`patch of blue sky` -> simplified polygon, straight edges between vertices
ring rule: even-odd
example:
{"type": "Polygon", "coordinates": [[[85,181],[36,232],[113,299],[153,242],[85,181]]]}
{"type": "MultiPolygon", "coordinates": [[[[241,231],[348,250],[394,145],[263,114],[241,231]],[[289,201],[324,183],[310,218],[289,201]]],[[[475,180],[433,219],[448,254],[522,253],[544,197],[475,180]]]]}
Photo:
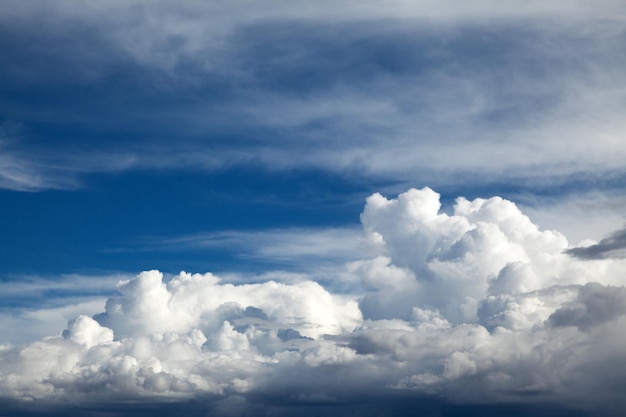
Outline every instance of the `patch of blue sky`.
{"type": "MultiPolygon", "coordinates": [[[[138,173],[91,179],[89,188],[71,191],[49,191],[34,193],[1,192],[3,202],[1,222],[4,233],[0,236],[1,243],[2,272],[34,273],[44,271],[54,273],[88,269],[133,270],[145,268],[154,263],[168,271],[175,272],[185,266],[185,254],[178,252],[172,260],[160,250],[158,254],[135,250],[127,251],[121,249],[138,246],[155,246],[145,241],[150,238],[170,239],[184,235],[231,230],[257,230],[296,227],[316,228],[358,224],[358,214],[369,188],[316,172],[266,173],[242,170],[227,170],[210,174],[158,174],[138,173]],[[172,269],[171,264],[183,264],[172,269]]],[[[190,261],[207,260],[207,253],[192,253],[190,261]]]]}
{"type": "Polygon", "coordinates": [[[276,267],[293,267],[281,259],[260,259],[251,247],[232,244],[222,248],[188,243],[218,236],[250,236],[254,231],[299,228],[318,230],[356,226],[365,196],[377,191],[393,195],[412,187],[431,186],[441,193],[445,210],[457,196],[486,197],[496,194],[532,205],[593,191],[620,196],[624,194],[623,146],[614,143],[623,104],[624,33],[611,22],[584,21],[582,27],[566,19],[464,19],[403,18],[365,13],[341,19],[320,18],[320,14],[273,13],[257,19],[238,9],[243,17],[209,27],[187,19],[182,9],[171,9],[173,22],[154,31],[152,18],[164,12],[138,7],[121,15],[111,10],[99,19],[73,17],[25,19],[18,14],[2,22],[0,44],[4,57],[0,62],[0,147],[1,227],[0,274],[51,274],[81,271],[134,271],[155,267],[166,271],[246,269],[259,272],[276,267]],[[186,251],[161,244],[187,238],[186,251]],[[605,129],[610,139],[595,139],[605,129]],[[189,25],[176,27],[177,18],[189,25]]]}

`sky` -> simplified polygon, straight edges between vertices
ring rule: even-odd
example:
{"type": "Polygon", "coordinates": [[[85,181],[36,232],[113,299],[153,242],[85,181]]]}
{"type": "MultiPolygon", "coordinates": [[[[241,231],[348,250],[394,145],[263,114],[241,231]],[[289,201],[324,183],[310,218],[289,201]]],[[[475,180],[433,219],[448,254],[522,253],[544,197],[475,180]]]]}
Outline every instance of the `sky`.
{"type": "Polygon", "coordinates": [[[82,1],[4,0],[0,8],[0,416],[291,416],[619,416],[626,405],[626,211],[626,2],[614,0],[338,1],[82,1]]]}

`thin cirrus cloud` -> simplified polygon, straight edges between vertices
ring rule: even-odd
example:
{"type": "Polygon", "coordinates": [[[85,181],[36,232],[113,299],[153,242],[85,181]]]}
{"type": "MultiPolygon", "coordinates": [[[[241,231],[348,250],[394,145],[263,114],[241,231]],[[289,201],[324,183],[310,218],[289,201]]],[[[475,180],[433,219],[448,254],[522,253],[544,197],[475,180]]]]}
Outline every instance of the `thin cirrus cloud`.
{"type": "MultiPolygon", "coordinates": [[[[103,310],[94,316],[78,315],[59,334],[22,346],[4,346],[0,352],[0,393],[9,406],[35,413],[44,403],[56,410],[93,410],[101,404],[112,409],[132,402],[141,413],[149,409],[166,416],[171,404],[199,415],[228,415],[228,410],[239,414],[286,415],[293,412],[339,414],[351,411],[372,415],[413,411],[470,413],[523,415],[531,410],[548,415],[619,415],[624,406],[621,382],[625,374],[623,330],[626,325],[626,295],[621,279],[626,271],[624,260],[607,258],[593,262],[582,261],[564,253],[569,244],[557,231],[541,230],[510,201],[498,197],[470,200],[458,198],[451,213],[442,213],[439,194],[428,188],[412,189],[390,200],[377,193],[368,198],[362,216],[363,232],[377,250],[347,264],[346,270],[359,284],[349,292],[338,293],[311,280],[287,283],[269,280],[252,284],[229,283],[212,274],[181,273],[167,280],[159,271],[147,271],[119,283],[118,294],[109,298],[103,310]]],[[[126,415],[119,409],[112,415],[126,415]]]]}
{"type": "Polygon", "coordinates": [[[365,251],[368,244],[364,239],[360,230],[355,227],[344,227],[342,228],[300,228],[251,231],[223,231],[208,233],[201,233],[171,238],[148,238],[136,248],[129,248],[125,250],[156,251],[173,251],[208,250],[214,249],[231,251],[240,257],[293,264],[312,261],[321,259],[335,261],[354,259],[365,251]]]}
{"type": "Polygon", "coordinates": [[[3,165],[29,168],[22,180],[10,177],[15,170],[1,170],[3,188],[36,190],[78,186],[87,174],[137,170],[212,170],[235,165],[268,169],[314,168],[337,173],[446,184],[498,178],[539,183],[566,182],[571,175],[592,172],[599,176],[623,174],[624,147],[620,145],[624,110],[624,9],[618,2],[604,2],[592,8],[582,2],[527,3],[500,5],[489,1],[462,7],[427,2],[359,5],[335,4],[330,8],[296,2],[269,9],[254,3],[227,5],[193,2],[179,7],[166,2],[72,6],[67,3],[26,5],[9,2],[3,7],[6,59],[0,69],[6,84],[2,110],[5,119],[25,126],[14,138],[25,158],[5,155],[3,165]],[[36,64],[43,59],[47,62],[45,73],[36,64]]]}

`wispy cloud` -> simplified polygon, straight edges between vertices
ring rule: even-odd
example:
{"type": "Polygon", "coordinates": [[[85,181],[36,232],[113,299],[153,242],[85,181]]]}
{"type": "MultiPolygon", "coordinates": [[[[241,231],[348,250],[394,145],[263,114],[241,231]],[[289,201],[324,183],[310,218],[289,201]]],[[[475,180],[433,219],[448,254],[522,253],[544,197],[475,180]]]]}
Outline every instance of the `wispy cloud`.
{"type": "Polygon", "coordinates": [[[361,255],[365,249],[366,244],[361,229],[357,227],[350,228],[297,228],[248,231],[223,231],[207,233],[201,233],[171,238],[152,238],[144,240],[145,245],[139,245],[138,250],[171,250],[186,251],[192,249],[215,249],[236,251],[240,256],[290,263],[298,263],[309,258],[316,261],[323,259],[335,262],[342,259],[349,260],[361,255]]]}
{"type": "Polygon", "coordinates": [[[36,162],[32,157],[26,155],[27,151],[19,148],[13,141],[8,139],[4,131],[0,128],[0,188],[21,191],[37,191],[45,189],[60,189],[75,188],[77,184],[76,178],[66,172],[47,167],[43,161],[36,162]]]}
{"type": "Polygon", "coordinates": [[[136,244],[114,249],[108,249],[109,252],[202,253],[223,259],[218,265],[220,269],[220,276],[224,282],[239,283],[258,283],[270,280],[286,283],[296,283],[312,279],[338,292],[360,292],[357,279],[346,271],[345,265],[378,250],[379,242],[373,241],[358,227],[344,227],[342,228],[307,228],[265,229],[250,231],[236,230],[202,233],[173,237],[152,237],[139,240],[136,244]]]}
{"type": "Polygon", "coordinates": [[[109,293],[115,289],[115,284],[119,281],[130,277],[124,274],[111,274],[100,276],[73,274],[65,274],[46,277],[34,276],[5,277],[1,284],[2,290],[0,297],[6,303],[18,297],[50,302],[49,295],[55,293],[68,297],[94,294],[98,294],[109,293]]]}
{"type": "Polygon", "coordinates": [[[267,10],[253,3],[227,5],[191,3],[177,7],[167,2],[89,6],[76,10],[63,2],[42,8],[7,2],[3,37],[14,40],[0,74],[12,85],[3,106],[5,115],[32,127],[19,150],[21,157],[4,161],[4,188],[35,189],[72,186],[87,173],[127,170],[212,170],[232,166],[254,166],[261,169],[315,168],[340,174],[376,176],[434,184],[506,178],[511,180],[560,181],[574,173],[595,172],[598,176],[622,171],[625,152],[622,141],[625,90],[623,8],[618,2],[606,2],[590,7],[583,2],[526,3],[517,5],[483,2],[461,7],[428,2],[360,5],[336,4],[328,9],[296,2],[267,10]],[[46,56],[48,61],[45,75],[35,64],[46,56]],[[33,154],[35,141],[50,144],[33,154]],[[81,36],[71,36],[66,29],[71,26],[81,36]],[[64,96],[45,94],[50,88],[64,96]],[[51,164],[65,169],[44,169],[51,164]]]}

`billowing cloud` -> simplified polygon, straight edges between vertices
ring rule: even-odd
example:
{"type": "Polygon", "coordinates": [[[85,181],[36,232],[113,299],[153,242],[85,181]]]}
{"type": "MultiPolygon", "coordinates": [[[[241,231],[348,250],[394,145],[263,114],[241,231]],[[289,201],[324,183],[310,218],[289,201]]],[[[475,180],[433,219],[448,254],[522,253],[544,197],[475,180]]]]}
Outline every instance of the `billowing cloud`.
{"type": "Polygon", "coordinates": [[[86,410],[98,403],[117,408],[120,404],[185,404],[210,415],[225,415],[229,412],[284,415],[317,407],[330,415],[344,410],[361,411],[374,402],[370,414],[384,410],[392,415],[402,403],[406,410],[441,410],[446,407],[491,407],[483,415],[509,409],[510,415],[533,406],[556,415],[617,415],[625,405],[623,394],[626,318],[625,260],[608,258],[589,263],[567,255],[568,241],[559,232],[539,229],[514,203],[498,197],[470,200],[460,197],[453,206],[443,212],[438,193],[428,188],[412,189],[390,200],[377,193],[368,198],[361,219],[369,249],[364,258],[347,264],[345,274],[359,284],[344,293],[310,280],[284,284],[273,280],[251,284],[225,282],[213,274],[182,274],[166,279],[159,271],[146,271],[117,285],[119,294],[109,298],[103,311],[91,317],[79,314],[58,334],[24,346],[3,346],[0,352],[0,396],[28,409],[43,404],[86,410]]]}
{"type": "MultiPolygon", "coordinates": [[[[120,284],[121,297],[108,299],[106,312],[98,317],[98,321],[112,328],[120,335],[148,334],[170,331],[186,333],[200,327],[200,323],[210,325],[206,318],[213,316],[217,319],[217,326],[221,326],[224,320],[249,317],[265,320],[270,317],[282,324],[307,336],[318,336],[324,334],[338,334],[355,327],[361,317],[355,301],[342,301],[342,297],[331,295],[315,282],[303,282],[292,286],[271,282],[235,286],[231,284],[218,285],[218,279],[210,275],[194,275],[183,273],[164,284],[162,274],[156,271],[141,273],[136,279],[120,284]]],[[[212,333],[214,329],[206,331],[212,333]]]]}

